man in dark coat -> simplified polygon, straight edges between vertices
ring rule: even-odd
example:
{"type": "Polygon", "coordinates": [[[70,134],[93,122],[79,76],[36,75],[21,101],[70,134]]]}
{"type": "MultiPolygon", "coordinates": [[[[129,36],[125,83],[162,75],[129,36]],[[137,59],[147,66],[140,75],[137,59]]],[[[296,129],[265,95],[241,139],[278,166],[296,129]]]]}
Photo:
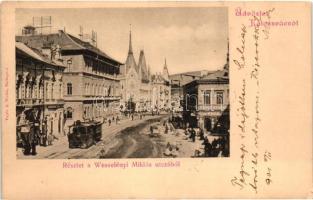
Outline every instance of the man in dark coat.
{"type": "Polygon", "coordinates": [[[204,156],[207,157],[211,157],[212,146],[209,142],[207,138],[205,138],[203,143],[204,145],[204,156]]]}
{"type": "Polygon", "coordinates": [[[30,129],[29,140],[31,147],[31,153],[32,155],[36,155],[37,154],[36,149],[36,147],[38,143],[38,136],[36,131],[35,130],[35,126],[32,124],[30,129]]]}

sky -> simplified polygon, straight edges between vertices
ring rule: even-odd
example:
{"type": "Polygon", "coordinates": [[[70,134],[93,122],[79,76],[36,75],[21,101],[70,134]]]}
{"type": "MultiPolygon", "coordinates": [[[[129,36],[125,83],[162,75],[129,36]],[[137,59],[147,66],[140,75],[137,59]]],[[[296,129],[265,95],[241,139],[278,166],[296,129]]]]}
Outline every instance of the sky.
{"type": "MultiPolygon", "coordinates": [[[[33,17],[48,16],[52,16],[52,25],[51,32],[57,32],[57,30],[65,28],[66,32],[78,37],[80,27],[82,25],[84,34],[89,33],[93,30],[97,32],[97,47],[112,57],[123,63],[126,61],[127,54],[128,50],[130,25],[131,23],[132,41],[134,54],[137,64],[138,62],[140,50],[144,50],[147,64],[151,67],[151,72],[162,72],[166,57],[169,73],[172,74],[198,70],[212,70],[221,69],[224,65],[226,61],[228,30],[228,21],[227,8],[223,7],[215,7],[203,8],[98,8],[92,9],[88,8],[78,9],[18,9],[16,12],[16,34],[21,35],[22,27],[33,23],[33,17]]],[[[46,32],[51,30],[45,29],[46,32]]]]}

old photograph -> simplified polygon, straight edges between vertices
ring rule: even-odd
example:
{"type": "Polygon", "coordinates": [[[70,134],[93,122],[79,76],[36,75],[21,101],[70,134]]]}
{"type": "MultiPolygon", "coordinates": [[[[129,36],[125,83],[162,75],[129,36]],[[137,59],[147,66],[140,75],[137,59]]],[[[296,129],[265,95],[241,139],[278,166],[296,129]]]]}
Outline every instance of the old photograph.
{"type": "Polygon", "coordinates": [[[15,65],[16,99],[16,155],[18,159],[76,159],[165,158],[230,157],[230,147],[229,56],[228,21],[228,7],[152,7],[141,7],[113,8],[49,9],[16,9],[15,22],[15,49],[16,61],[15,65]]]}

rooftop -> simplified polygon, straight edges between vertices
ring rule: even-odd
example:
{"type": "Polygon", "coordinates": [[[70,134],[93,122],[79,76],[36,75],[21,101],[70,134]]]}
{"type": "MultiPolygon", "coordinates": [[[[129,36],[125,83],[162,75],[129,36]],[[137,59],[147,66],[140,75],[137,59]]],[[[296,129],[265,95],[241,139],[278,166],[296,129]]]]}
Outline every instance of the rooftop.
{"type": "Polygon", "coordinates": [[[28,44],[28,46],[38,49],[42,48],[44,45],[44,43],[51,43],[59,44],[61,48],[62,51],[75,50],[86,50],[90,52],[94,53],[116,64],[123,64],[108,55],[104,52],[99,49],[88,42],[83,41],[80,39],[72,35],[61,30],[57,33],[48,34],[42,35],[18,36],[16,36],[16,41],[28,44]]]}

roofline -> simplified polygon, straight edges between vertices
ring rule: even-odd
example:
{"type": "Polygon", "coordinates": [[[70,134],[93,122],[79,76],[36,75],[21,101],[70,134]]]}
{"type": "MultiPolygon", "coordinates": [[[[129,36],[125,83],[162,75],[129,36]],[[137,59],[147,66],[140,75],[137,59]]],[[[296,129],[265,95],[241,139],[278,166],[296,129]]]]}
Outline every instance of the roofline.
{"type": "Polygon", "coordinates": [[[204,83],[211,84],[229,84],[229,79],[221,78],[217,78],[213,79],[202,79],[194,80],[184,85],[184,87],[188,87],[190,85],[197,84],[195,85],[202,84],[206,84],[204,83]]]}
{"type": "MultiPolygon", "coordinates": [[[[63,30],[59,30],[67,36],[65,37],[68,37],[72,42],[76,44],[84,50],[90,51],[90,52],[98,54],[100,56],[105,57],[95,52],[90,50],[91,49],[86,48],[74,41],[71,37],[74,37],[80,40],[82,39],[80,39],[75,36],[65,32],[63,30]]],[[[107,58],[107,57],[105,58],[115,62],[120,65],[124,64],[122,63],[121,62],[116,60],[112,58],[107,58]]],[[[101,51],[100,48],[99,51],[101,51]]],[[[84,42],[83,40],[82,42],[84,42]]]]}
{"type": "MultiPolygon", "coordinates": [[[[76,39],[83,41],[81,42],[85,42],[75,36],[69,33],[63,32],[65,31],[61,30],[58,31],[65,35],[66,35],[67,38],[76,45],[80,48],[82,48],[79,50],[85,50],[96,54],[107,59],[116,63],[119,65],[123,65],[124,63],[121,62],[108,56],[109,57],[105,57],[85,47],[81,45],[74,41],[71,37],[78,38],[76,39]]],[[[72,50],[77,51],[80,49],[61,49],[61,51],[70,51],[72,50]]],[[[39,35],[40,36],[44,36],[55,35],[59,33],[49,33],[51,34],[47,34],[39,35]]],[[[20,38],[26,37],[30,37],[28,36],[20,35],[16,35],[15,38],[18,37],[22,37],[20,38]]],[[[98,50],[102,52],[99,48],[98,50]]],[[[38,35],[33,35],[36,36],[38,35]]]]}
{"type": "MultiPolygon", "coordinates": [[[[42,59],[39,59],[35,58],[27,53],[28,52],[25,52],[17,47],[16,48],[17,50],[28,56],[32,59],[38,62],[42,62],[42,63],[50,65],[56,67],[60,67],[65,69],[67,67],[63,65],[53,64],[55,63],[50,63],[42,59]]],[[[38,55],[35,51],[34,54],[35,52],[38,56],[42,57],[39,55],[38,55]]]]}
{"type": "Polygon", "coordinates": [[[203,71],[212,72],[213,73],[217,71],[218,71],[218,69],[216,70],[210,70],[202,69],[204,70],[192,71],[191,72],[189,71],[184,72],[168,75],[170,76],[181,75],[185,75],[186,74],[192,76],[196,76],[201,77],[201,75],[194,75],[191,73],[200,72],[201,73],[203,71]]]}

